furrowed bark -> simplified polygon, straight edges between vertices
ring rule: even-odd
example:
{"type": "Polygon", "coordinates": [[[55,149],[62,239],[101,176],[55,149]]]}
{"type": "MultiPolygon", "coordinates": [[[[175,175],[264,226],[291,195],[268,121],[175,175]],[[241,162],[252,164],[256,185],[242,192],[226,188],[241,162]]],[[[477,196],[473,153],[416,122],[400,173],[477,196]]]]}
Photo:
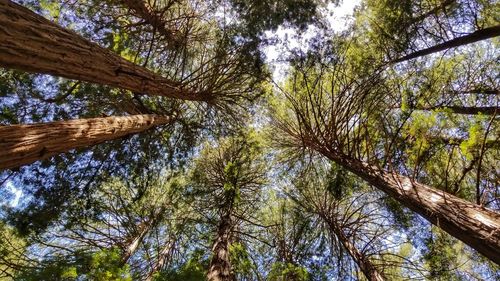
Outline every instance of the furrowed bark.
{"type": "Polygon", "coordinates": [[[331,151],[324,150],[320,152],[331,160],[337,163],[395,199],[405,206],[419,214],[432,223],[473,248],[496,263],[500,265],[500,214],[491,210],[459,198],[445,192],[415,181],[405,176],[385,171],[361,161],[349,158],[331,151]]]}
{"type": "Polygon", "coordinates": [[[230,213],[227,213],[221,220],[219,224],[217,232],[217,236],[213,245],[212,250],[212,257],[209,266],[209,270],[207,274],[207,281],[236,281],[236,278],[233,272],[229,254],[229,247],[231,243],[233,238],[232,227],[232,221],[230,213]]]}
{"type": "Polygon", "coordinates": [[[181,84],[162,77],[145,68],[128,61],[109,50],[87,40],[74,32],[65,29],[24,7],[7,0],[0,0],[0,66],[29,72],[49,74],[88,82],[102,84],[129,90],[137,93],[162,96],[183,100],[202,101],[211,101],[211,95],[192,92],[183,88],[181,84]]]}
{"type": "Polygon", "coordinates": [[[359,267],[367,279],[371,281],[384,281],[385,279],[381,273],[377,269],[371,261],[360,251],[357,248],[345,235],[342,231],[340,226],[335,222],[333,222],[325,216],[321,215],[322,219],[326,221],[326,222],[330,228],[330,231],[332,231],[338,239],[342,245],[348,252],[349,254],[359,267]]]}
{"type": "Polygon", "coordinates": [[[175,31],[166,28],[166,24],[162,17],[157,13],[143,0],[120,0],[123,4],[134,12],[136,16],[144,20],[148,24],[150,25],[169,41],[169,44],[178,45],[182,39],[175,31]]]}
{"type": "Polygon", "coordinates": [[[500,35],[500,25],[497,26],[486,28],[479,30],[467,35],[456,38],[434,46],[421,50],[412,53],[397,59],[390,61],[390,63],[397,63],[413,59],[452,48],[461,46],[484,40],[496,37],[500,35]]]}
{"type": "Polygon", "coordinates": [[[101,143],[110,140],[117,139],[132,134],[144,131],[155,126],[169,123],[172,119],[169,117],[154,115],[135,115],[131,116],[95,118],[32,124],[28,125],[16,125],[0,126],[0,169],[5,169],[14,168],[51,157],[51,156],[68,151],[72,149],[87,147],[101,143]]]}

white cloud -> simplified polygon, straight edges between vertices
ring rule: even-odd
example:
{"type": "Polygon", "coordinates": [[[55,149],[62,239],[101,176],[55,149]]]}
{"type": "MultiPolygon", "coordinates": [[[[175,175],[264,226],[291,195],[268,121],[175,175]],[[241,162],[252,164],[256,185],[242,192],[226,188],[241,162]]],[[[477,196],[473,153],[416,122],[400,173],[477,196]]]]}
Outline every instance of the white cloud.
{"type": "Polygon", "coordinates": [[[16,208],[19,203],[19,201],[22,195],[22,190],[15,187],[13,183],[10,181],[8,181],[5,186],[10,192],[14,194],[14,196],[9,203],[10,207],[16,208]]]}

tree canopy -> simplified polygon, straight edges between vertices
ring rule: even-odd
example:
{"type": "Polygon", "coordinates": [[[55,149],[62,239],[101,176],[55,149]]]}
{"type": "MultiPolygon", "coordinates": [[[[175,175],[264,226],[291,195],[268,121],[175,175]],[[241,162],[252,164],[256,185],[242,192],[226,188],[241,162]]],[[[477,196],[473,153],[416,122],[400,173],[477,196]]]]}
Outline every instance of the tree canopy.
{"type": "Polygon", "coordinates": [[[406,280],[500,280],[500,117],[499,70],[500,2],[493,0],[343,0],[206,0],[0,0],[0,280],[142,280],[146,281],[203,280],[213,281],[406,280]]]}

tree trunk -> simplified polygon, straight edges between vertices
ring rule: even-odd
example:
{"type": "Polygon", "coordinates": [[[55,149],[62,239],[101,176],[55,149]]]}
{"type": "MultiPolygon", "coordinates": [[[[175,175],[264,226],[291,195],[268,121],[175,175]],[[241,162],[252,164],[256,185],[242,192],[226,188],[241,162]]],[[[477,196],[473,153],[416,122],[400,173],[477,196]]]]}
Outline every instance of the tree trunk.
{"type": "Polygon", "coordinates": [[[229,254],[229,247],[232,241],[233,236],[232,229],[232,221],[231,216],[229,211],[221,220],[219,224],[217,232],[217,236],[213,245],[212,250],[212,257],[209,266],[209,270],[207,274],[207,281],[235,281],[236,278],[233,272],[229,254]]]}
{"type": "Polygon", "coordinates": [[[167,25],[160,15],[156,12],[143,0],[122,0],[121,2],[135,13],[136,16],[144,20],[146,23],[150,25],[169,41],[168,43],[173,46],[181,44],[182,39],[179,35],[175,30],[170,30],[165,26],[167,25]]]}
{"type": "Polygon", "coordinates": [[[341,228],[337,223],[338,222],[333,222],[323,215],[321,215],[323,220],[325,220],[332,231],[338,239],[342,245],[348,252],[349,254],[359,267],[367,279],[371,281],[384,281],[385,279],[381,273],[377,269],[371,261],[361,252],[357,249],[354,243],[350,242],[343,232],[341,228]]]}
{"type": "Polygon", "coordinates": [[[175,239],[170,239],[163,248],[158,255],[157,259],[151,270],[148,274],[144,280],[145,281],[149,281],[153,280],[154,274],[159,271],[167,264],[171,261],[172,257],[173,251],[175,248],[175,239]]]}
{"type": "Polygon", "coordinates": [[[195,93],[185,89],[178,83],[162,77],[119,56],[111,51],[101,47],[87,40],[74,32],[65,29],[26,8],[7,0],[0,0],[0,66],[31,72],[49,74],[94,83],[103,84],[133,91],[137,93],[156,95],[185,100],[205,101],[210,102],[212,98],[209,94],[195,93]]]}
{"type": "Polygon", "coordinates": [[[486,115],[500,115],[500,108],[495,106],[489,107],[478,107],[456,106],[432,106],[430,107],[417,107],[414,109],[419,110],[448,110],[452,112],[452,113],[468,115],[477,115],[481,114],[486,115]]]}
{"type": "Polygon", "coordinates": [[[409,24],[412,25],[419,22],[420,22],[428,17],[432,15],[436,15],[437,14],[441,11],[445,11],[446,8],[452,4],[453,4],[457,1],[455,0],[445,0],[438,6],[432,9],[427,12],[416,17],[411,20],[413,21],[409,24]]]}
{"type": "Polygon", "coordinates": [[[362,178],[375,187],[386,193],[410,209],[416,212],[432,223],[465,243],[496,263],[500,265],[500,214],[488,209],[418,182],[396,173],[388,172],[358,160],[352,159],[329,150],[324,150],[320,152],[331,160],[335,162],[362,178]]]}
{"type": "Polygon", "coordinates": [[[412,53],[397,59],[390,61],[390,63],[397,63],[409,60],[416,58],[445,50],[452,48],[461,46],[484,40],[496,37],[500,35],[500,25],[495,26],[479,30],[467,35],[456,38],[434,46],[421,50],[412,53]]]}
{"type": "Polygon", "coordinates": [[[51,157],[51,156],[68,151],[72,149],[87,147],[110,140],[117,139],[124,136],[144,131],[154,126],[169,123],[172,119],[169,117],[154,115],[135,115],[131,116],[82,119],[25,125],[18,125],[0,126],[0,169],[5,169],[14,168],[51,157]]]}
{"type": "Polygon", "coordinates": [[[137,235],[131,237],[122,245],[123,253],[121,263],[122,261],[122,265],[125,265],[133,254],[135,253],[138,248],[140,244],[144,238],[152,228],[152,224],[147,222],[143,222],[139,227],[139,230],[137,234],[137,235]]]}

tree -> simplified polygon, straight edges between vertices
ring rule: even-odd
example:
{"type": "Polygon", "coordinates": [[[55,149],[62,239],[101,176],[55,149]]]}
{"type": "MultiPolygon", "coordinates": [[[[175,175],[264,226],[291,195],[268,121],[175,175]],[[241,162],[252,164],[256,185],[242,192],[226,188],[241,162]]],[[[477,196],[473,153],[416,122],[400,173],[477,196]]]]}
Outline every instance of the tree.
{"type": "Polygon", "coordinates": [[[211,210],[216,228],[213,240],[212,253],[207,274],[207,280],[236,280],[236,266],[230,257],[231,247],[238,243],[240,233],[244,232],[238,228],[242,221],[248,221],[249,212],[254,208],[253,204],[257,202],[259,190],[265,182],[265,173],[259,150],[259,145],[255,137],[248,133],[239,137],[220,139],[218,146],[207,146],[196,163],[193,173],[194,192],[202,199],[198,205],[205,208],[204,212],[211,210]]]}
{"type": "Polygon", "coordinates": [[[173,120],[169,117],[150,115],[133,115],[135,116],[117,117],[109,117],[64,121],[59,121],[48,123],[28,125],[17,125],[3,126],[0,130],[2,136],[0,160],[0,168],[3,169],[17,167],[50,157],[58,153],[66,152],[72,149],[86,147],[135,133],[143,131],[155,126],[165,124],[173,120]]]}
{"type": "Polygon", "coordinates": [[[390,233],[386,225],[384,216],[377,212],[377,207],[371,206],[374,202],[368,199],[368,191],[363,191],[361,187],[357,186],[356,179],[332,163],[330,169],[320,161],[314,161],[301,169],[293,183],[294,187],[290,193],[291,198],[301,207],[302,211],[310,213],[317,217],[324,225],[325,231],[335,243],[339,249],[333,252],[340,258],[344,249],[368,280],[387,280],[383,273],[384,261],[376,262],[373,257],[377,255],[382,256],[384,251],[383,246],[373,244],[390,244],[390,241],[378,242],[390,233]],[[378,249],[379,253],[369,253],[374,249],[378,249]],[[361,201],[365,203],[360,206],[355,203],[361,201]],[[372,234],[369,229],[375,230],[372,234]]]}
{"type": "Polygon", "coordinates": [[[493,234],[498,227],[499,214],[416,181],[395,171],[384,170],[377,161],[377,155],[387,158],[390,152],[377,149],[376,139],[370,140],[371,116],[375,114],[380,101],[378,85],[380,80],[378,73],[365,77],[358,77],[355,81],[345,76],[347,65],[341,65],[342,59],[338,59],[330,68],[334,71],[330,74],[325,69],[298,65],[296,74],[291,79],[290,91],[282,91],[289,103],[287,108],[279,108],[275,110],[275,126],[284,133],[277,142],[282,147],[296,149],[306,148],[319,153],[383,191],[407,207],[423,216],[432,223],[438,225],[450,234],[461,240],[489,258],[497,262],[500,257],[498,250],[499,237],[493,234]],[[344,72],[335,72],[339,67],[344,68],[344,72]]]}
{"type": "Polygon", "coordinates": [[[93,43],[70,31],[64,29],[23,7],[10,1],[5,0],[0,3],[1,25],[10,30],[2,33],[3,50],[0,60],[0,64],[5,67],[14,68],[26,71],[51,74],[84,81],[108,85],[130,90],[135,92],[153,94],[186,100],[211,101],[210,93],[193,93],[188,90],[183,89],[182,85],[164,78],[144,68],[140,67],[93,43]],[[23,31],[29,28],[39,31],[32,35],[23,31]],[[51,46],[50,52],[45,50],[45,46],[51,46]],[[29,45],[23,42],[31,42],[29,45]]]}
{"type": "Polygon", "coordinates": [[[0,110],[0,165],[8,166],[0,172],[0,278],[19,280],[144,280],[148,281],[213,280],[271,281],[443,279],[499,280],[500,230],[498,175],[499,153],[497,18],[500,4],[492,0],[362,0],[340,32],[330,12],[342,1],[304,0],[86,0],[76,1],[42,0],[0,1],[0,68],[0,110]],[[285,57],[290,68],[283,83],[273,81],[272,47],[276,44],[289,51],[285,57]],[[298,36],[281,38],[282,30],[298,36]]]}
{"type": "Polygon", "coordinates": [[[445,50],[452,48],[461,46],[484,40],[500,36],[500,26],[495,26],[493,27],[486,28],[473,32],[473,33],[444,42],[438,45],[414,52],[397,59],[392,60],[391,63],[397,63],[409,60],[416,58],[445,50]]]}
{"type": "Polygon", "coordinates": [[[364,29],[362,33],[358,34],[373,44],[375,49],[382,51],[388,58],[388,63],[396,63],[431,54],[437,52],[498,36],[498,27],[494,20],[494,16],[488,11],[495,8],[495,1],[456,1],[452,0],[432,1],[401,1],[386,0],[382,1],[366,1],[362,8],[357,13],[357,21],[356,28],[364,29]]]}

